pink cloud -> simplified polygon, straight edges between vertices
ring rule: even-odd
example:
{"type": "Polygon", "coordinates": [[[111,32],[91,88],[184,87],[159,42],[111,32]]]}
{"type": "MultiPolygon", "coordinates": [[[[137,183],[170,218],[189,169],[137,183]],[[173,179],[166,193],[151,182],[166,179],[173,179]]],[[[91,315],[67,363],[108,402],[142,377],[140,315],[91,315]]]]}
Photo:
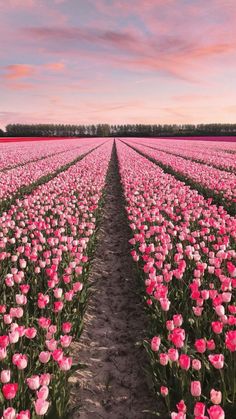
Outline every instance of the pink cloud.
{"type": "Polygon", "coordinates": [[[36,5],[36,1],[34,0],[8,0],[7,2],[3,0],[4,1],[0,1],[0,10],[3,9],[3,10],[16,9],[22,9],[31,8],[35,6],[36,5]]]}
{"type": "Polygon", "coordinates": [[[222,56],[229,57],[236,52],[236,43],[234,40],[225,42],[214,40],[207,41],[186,39],[172,35],[162,36],[148,35],[150,36],[142,35],[133,30],[126,31],[104,30],[94,28],[72,27],[67,27],[55,27],[25,28],[24,33],[32,38],[32,42],[47,48],[46,52],[66,56],[72,56],[76,57],[78,53],[82,56],[94,61],[108,63],[115,67],[138,71],[154,71],[184,80],[193,81],[191,82],[201,81],[201,74],[209,70],[208,62],[212,59],[217,58],[222,56]],[[91,46],[97,48],[90,53],[87,48],[91,46]],[[106,55],[101,52],[106,50],[106,55]]]}

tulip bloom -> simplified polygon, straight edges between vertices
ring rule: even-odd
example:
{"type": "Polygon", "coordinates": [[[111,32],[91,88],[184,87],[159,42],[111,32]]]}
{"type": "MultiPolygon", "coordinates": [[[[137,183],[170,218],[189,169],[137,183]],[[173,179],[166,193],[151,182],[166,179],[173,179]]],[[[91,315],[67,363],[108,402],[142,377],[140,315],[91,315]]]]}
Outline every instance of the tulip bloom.
{"type": "Polygon", "coordinates": [[[222,369],[224,365],[224,356],[221,354],[215,354],[213,355],[209,355],[208,358],[212,365],[217,369],[222,369]]]}
{"type": "Polygon", "coordinates": [[[231,352],[235,352],[236,350],[236,330],[232,330],[227,332],[226,333],[225,342],[227,349],[231,351],[231,352]]]}
{"type": "Polygon", "coordinates": [[[196,340],[194,345],[197,351],[197,352],[202,353],[204,353],[206,350],[206,343],[205,339],[198,339],[196,340]]]}
{"type": "Polygon", "coordinates": [[[9,382],[11,378],[11,371],[9,370],[2,370],[0,375],[1,383],[3,383],[4,384],[9,382]]]}
{"type": "Polygon", "coordinates": [[[161,390],[160,388],[161,394],[164,398],[165,397],[167,396],[169,392],[167,387],[163,386],[161,386],[161,390]]]}
{"type": "Polygon", "coordinates": [[[161,365],[166,366],[168,364],[169,358],[168,354],[162,353],[160,353],[159,358],[160,363],[161,365]]]}
{"type": "Polygon", "coordinates": [[[181,354],[179,358],[179,364],[182,369],[188,370],[190,367],[190,365],[191,361],[189,356],[184,354],[181,354]]]}
{"type": "Polygon", "coordinates": [[[27,384],[30,389],[33,390],[37,390],[40,386],[40,379],[38,375],[34,375],[36,376],[31,376],[31,377],[26,379],[27,384]]]}
{"type": "Polygon", "coordinates": [[[195,405],[194,410],[194,415],[197,416],[203,416],[205,413],[205,404],[201,402],[197,402],[195,405]]]}
{"type": "Polygon", "coordinates": [[[16,412],[14,408],[10,407],[8,407],[8,408],[4,410],[3,415],[3,417],[1,418],[6,419],[15,419],[16,417],[16,412]]]}
{"type": "Polygon", "coordinates": [[[16,394],[18,390],[18,384],[16,383],[8,383],[3,385],[2,390],[4,396],[7,400],[11,400],[11,399],[15,398],[16,394]]]}
{"type": "Polygon", "coordinates": [[[24,411],[21,411],[17,414],[16,419],[30,419],[30,411],[28,410],[24,411]]]}
{"type": "Polygon", "coordinates": [[[221,391],[217,391],[213,389],[210,392],[210,398],[212,403],[216,405],[220,404],[222,400],[222,395],[221,391]]]}
{"type": "Polygon", "coordinates": [[[151,343],[151,347],[152,351],[157,352],[159,350],[160,344],[161,342],[160,337],[156,336],[152,338],[151,343]]]}
{"type": "Polygon", "coordinates": [[[38,398],[34,403],[35,410],[36,414],[40,416],[44,416],[47,412],[49,407],[49,402],[43,399],[44,398],[38,398]]]}
{"type": "Polygon", "coordinates": [[[191,392],[192,396],[197,397],[199,397],[201,394],[201,385],[200,381],[192,381],[191,384],[191,392]]]}
{"type": "Polygon", "coordinates": [[[225,419],[225,414],[223,409],[218,405],[213,405],[215,406],[211,406],[208,410],[209,418],[212,419],[225,419]]]}

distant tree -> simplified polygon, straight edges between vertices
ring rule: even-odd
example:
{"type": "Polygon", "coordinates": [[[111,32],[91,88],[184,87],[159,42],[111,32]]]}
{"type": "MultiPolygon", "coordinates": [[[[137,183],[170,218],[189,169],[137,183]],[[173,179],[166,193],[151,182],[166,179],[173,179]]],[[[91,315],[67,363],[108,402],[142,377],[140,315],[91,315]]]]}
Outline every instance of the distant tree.
{"type": "Polygon", "coordinates": [[[107,124],[98,124],[97,127],[97,136],[100,137],[106,137],[110,136],[110,126],[107,124]]]}
{"type": "Polygon", "coordinates": [[[119,137],[132,136],[142,137],[175,136],[199,136],[204,135],[208,136],[221,135],[236,135],[236,124],[199,124],[198,125],[186,124],[179,125],[173,124],[155,125],[145,124],[127,124],[111,125],[107,124],[89,125],[49,124],[9,124],[6,128],[6,134],[0,129],[0,136],[5,135],[15,137],[25,136],[46,137],[56,136],[61,137],[92,137],[96,136],[103,137],[115,136],[119,137]]]}
{"type": "Polygon", "coordinates": [[[4,137],[5,136],[5,132],[1,129],[0,130],[0,137],[4,137]]]}

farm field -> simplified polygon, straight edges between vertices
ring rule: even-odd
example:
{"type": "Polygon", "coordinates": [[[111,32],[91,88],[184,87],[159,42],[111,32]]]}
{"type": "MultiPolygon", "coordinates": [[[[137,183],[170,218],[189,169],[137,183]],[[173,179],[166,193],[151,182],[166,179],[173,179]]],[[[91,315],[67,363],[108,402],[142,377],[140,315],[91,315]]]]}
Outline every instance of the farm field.
{"type": "Polygon", "coordinates": [[[0,417],[5,419],[74,418],[150,419],[156,417],[178,419],[233,419],[236,411],[236,307],[235,300],[236,278],[236,139],[219,138],[203,139],[122,138],[32,139],[13,141],[0,143],[0,368],[0,417]]]}

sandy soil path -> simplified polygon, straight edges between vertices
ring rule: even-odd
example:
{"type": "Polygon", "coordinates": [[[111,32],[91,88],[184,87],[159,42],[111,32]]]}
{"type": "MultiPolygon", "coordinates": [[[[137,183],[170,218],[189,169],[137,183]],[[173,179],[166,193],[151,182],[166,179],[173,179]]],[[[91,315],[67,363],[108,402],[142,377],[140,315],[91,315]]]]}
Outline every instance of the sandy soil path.
{"type": "Polygon", "coordinates": [[[145,409],[154,410],[154,398],[151,390],[147,384],[147,380],[143,369],[147,363],[145,351],[135,344],[145,338],[146,320],[143,310],[143,305],[136,293],[137,286],[133,269],[133,263],[129,254],[128,240],[129,234],[125,211],[123,205],[121,188],[119,182],[119,176],[116,155],[113,151],[107,183],[107,192],[97,248],[93,265],[90,276],[90,281],[94,283],[93,291],[85,319],[85,328],[80,341],[76,346],[74,355],[78,361],[87,364],[87,368],[76,373],[72,390],[72,408],[71,418],[90,419],[147,419],[154,416],[144,412],[145,409]]]}

